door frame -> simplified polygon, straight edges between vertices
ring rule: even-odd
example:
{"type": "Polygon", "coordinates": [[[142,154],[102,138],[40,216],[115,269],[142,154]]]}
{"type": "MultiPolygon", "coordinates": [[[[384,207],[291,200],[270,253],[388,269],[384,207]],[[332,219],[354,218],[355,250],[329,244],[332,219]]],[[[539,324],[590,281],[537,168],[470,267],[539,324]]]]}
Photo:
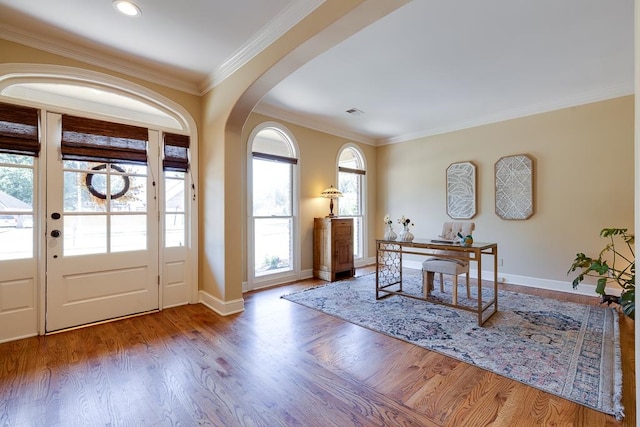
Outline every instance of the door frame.
{"type": "MultiPolygon", "coordinates": [[[[86,87],[114,93],[145,103],[162,111],[172,118],[178,126],[171,127],[157,123],[151,124],[145,120],[143,115],[137,116],[133,115],[131,119],[118,118],[118,122],[147,127],[154,130],[186,134],[191,137],[190,154],[190,169],[186,178],[189,203],[185,250],[185,267],[187,280],[188,296],[183,303],[198,303],[198,200],[195,191],[198,180],[198,136],[196,122],[188,111],[176,102],[145,87],[107,74],[71,67],[41,64],[9,63],[0,65],[0,100],[6,102],[34,107],[41,110],[41,126],[45,129],[47,112],[66,113],[104,120],[114,120],[114,118],[100,114],[87,113],[82,109],[52,105],[36,100],[4,96],[1,91],[12,85],[19,83],[62,83],[86,87]]],[[[41,154],[37,159],[37,177],[34,181],[34,230],[37,247],[34,251],[37,267],[35,288],[37,304],[37,330],[26,336],[45,335],[46,296],[46,252],[47,236],[45,212],[42,211],[46,206],[46,132],[42,132],[41,141],[41,154]]],[[[161,227],[158,238],[159,272],[161,285],[159,289],[159,309],[178,304],[163,301],[162,297],[165,286],[164,261],[166,248],[164,248],[164,229],[161,227]]],[[[164,200],[164,181],[161,176],[156,177],[161,201],[164,200]]],[[[160,220],[160,225],[164,225],[164,220],[160,220]]],[[[164,206],[159,210],[164,213],[164,206]]]]}

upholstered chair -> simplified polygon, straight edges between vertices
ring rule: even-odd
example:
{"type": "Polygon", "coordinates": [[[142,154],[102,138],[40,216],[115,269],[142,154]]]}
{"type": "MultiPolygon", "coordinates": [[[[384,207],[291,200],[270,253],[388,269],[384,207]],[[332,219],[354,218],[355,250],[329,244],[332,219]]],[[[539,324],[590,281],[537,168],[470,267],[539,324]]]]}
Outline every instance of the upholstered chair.
{"type": "MultiPolygon", "coordinates": [[[[424,296],[426,297],[433,289],[433,282],[435,273],[439,274],[441,292],[444,292],[444,287],[443,274],[453,275],[453,281],[452,300],[453,304],[457,304],[457,298],[458,276],[464,273],[466,276],[466,284],[467,298],[470,298],[469,261],[461,258],[469,258],[467,253],[455,251],[438,251],[431,257],[425,260],[422,265],[422,281],[424,296]],[[448,258],[445,256],[454,256],[458,258],[448,258]]],[[[444,240],[448,240],[459,241],[458,232],[463,236],[471,235],[475,228],[475,222],[445,222],[440,237],[444,240]]]]}

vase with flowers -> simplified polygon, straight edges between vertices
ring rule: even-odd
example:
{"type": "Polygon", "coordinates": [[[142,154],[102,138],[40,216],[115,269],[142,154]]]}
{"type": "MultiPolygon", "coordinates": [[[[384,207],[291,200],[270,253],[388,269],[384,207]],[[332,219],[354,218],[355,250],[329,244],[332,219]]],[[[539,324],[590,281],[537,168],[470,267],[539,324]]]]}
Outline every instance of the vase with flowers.
{"type": "Polygon", "coordinates": [[[398,223],[402,225],[403,226],[403,230],[399,233],[399,240],[409,242],[413,241],[414,237],[414,236],[410,231],[409,227],[414,225],[411,221],[411,220],[407,218],[403,215],[399,220],[398,218],[398,223]]]}
{"type": "Polygon", "coordinates": [[[389,240],[391,241],[396,240],[397,236],[393,229],[392,220],[391,220],[389,215],[387,214],[384,218],[384,222],[387,229],[384,235],[384,240],[389,240]]]}

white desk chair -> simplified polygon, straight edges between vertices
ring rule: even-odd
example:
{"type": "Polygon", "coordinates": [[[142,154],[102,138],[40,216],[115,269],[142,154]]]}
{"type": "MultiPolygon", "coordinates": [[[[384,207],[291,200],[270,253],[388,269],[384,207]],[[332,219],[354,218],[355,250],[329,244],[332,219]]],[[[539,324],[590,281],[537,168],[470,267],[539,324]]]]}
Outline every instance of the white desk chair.
{"type": "MultiPolygon", "coordinates": [[[[441,292],[444,292],[444,287],[443,274],[453,275],[453,287],[452,296],[453,304],[457,304],[458,275],[466,273],[466,282],[467,298],[470,298],[469,262],[462,259],[455,259],[442,257],[438,257],[439,254],[443,255],[464,256],[464,253],[452,251],[438,251],[434,256],[429,258],[422,263],[422,281],[424,296],[426,297],[433,288],[434,273],[439,273],[440,285],[441,292]]],[[[475,229],[475,223],[471,222],[444,222],[440,239],[459,241],[458,233],[464,236],[470,235],[475,229]]]]}

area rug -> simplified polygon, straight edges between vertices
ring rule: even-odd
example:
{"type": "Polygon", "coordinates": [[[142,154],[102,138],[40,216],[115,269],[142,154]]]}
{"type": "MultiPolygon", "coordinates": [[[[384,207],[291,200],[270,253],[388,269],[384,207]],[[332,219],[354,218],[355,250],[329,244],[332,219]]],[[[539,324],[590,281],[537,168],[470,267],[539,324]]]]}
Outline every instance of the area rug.
{"type": "MultiPolygon", "coordinates": [[[[618,315],[613,308],[564,302],[510,291],[499,291],[499,311],[480,327],[477,324],[477,314],[428,302],[395,295],[379,300],[375,300],[375,273],[360,277],[344,280],[282,296],[282,298],[315,309],[369,329],[400,339],[474,365],[621,419],[624,415],[621,399],[622,381],[618,315]]],[[[403,290],[421,296],[421,276],[416,269],[403,273],[403,290]]],[[[451,282],[445,280],[444,294],[439,292],[439,285],[436,278],[434,297],[451,299],[451,282]]],[[[459,284],[459,303],[465,303],[467,291],[459,284]]],[[[476,287],[472,286],[471,300],[466,301],[469,305],[475,297],[476,287]]]]}

